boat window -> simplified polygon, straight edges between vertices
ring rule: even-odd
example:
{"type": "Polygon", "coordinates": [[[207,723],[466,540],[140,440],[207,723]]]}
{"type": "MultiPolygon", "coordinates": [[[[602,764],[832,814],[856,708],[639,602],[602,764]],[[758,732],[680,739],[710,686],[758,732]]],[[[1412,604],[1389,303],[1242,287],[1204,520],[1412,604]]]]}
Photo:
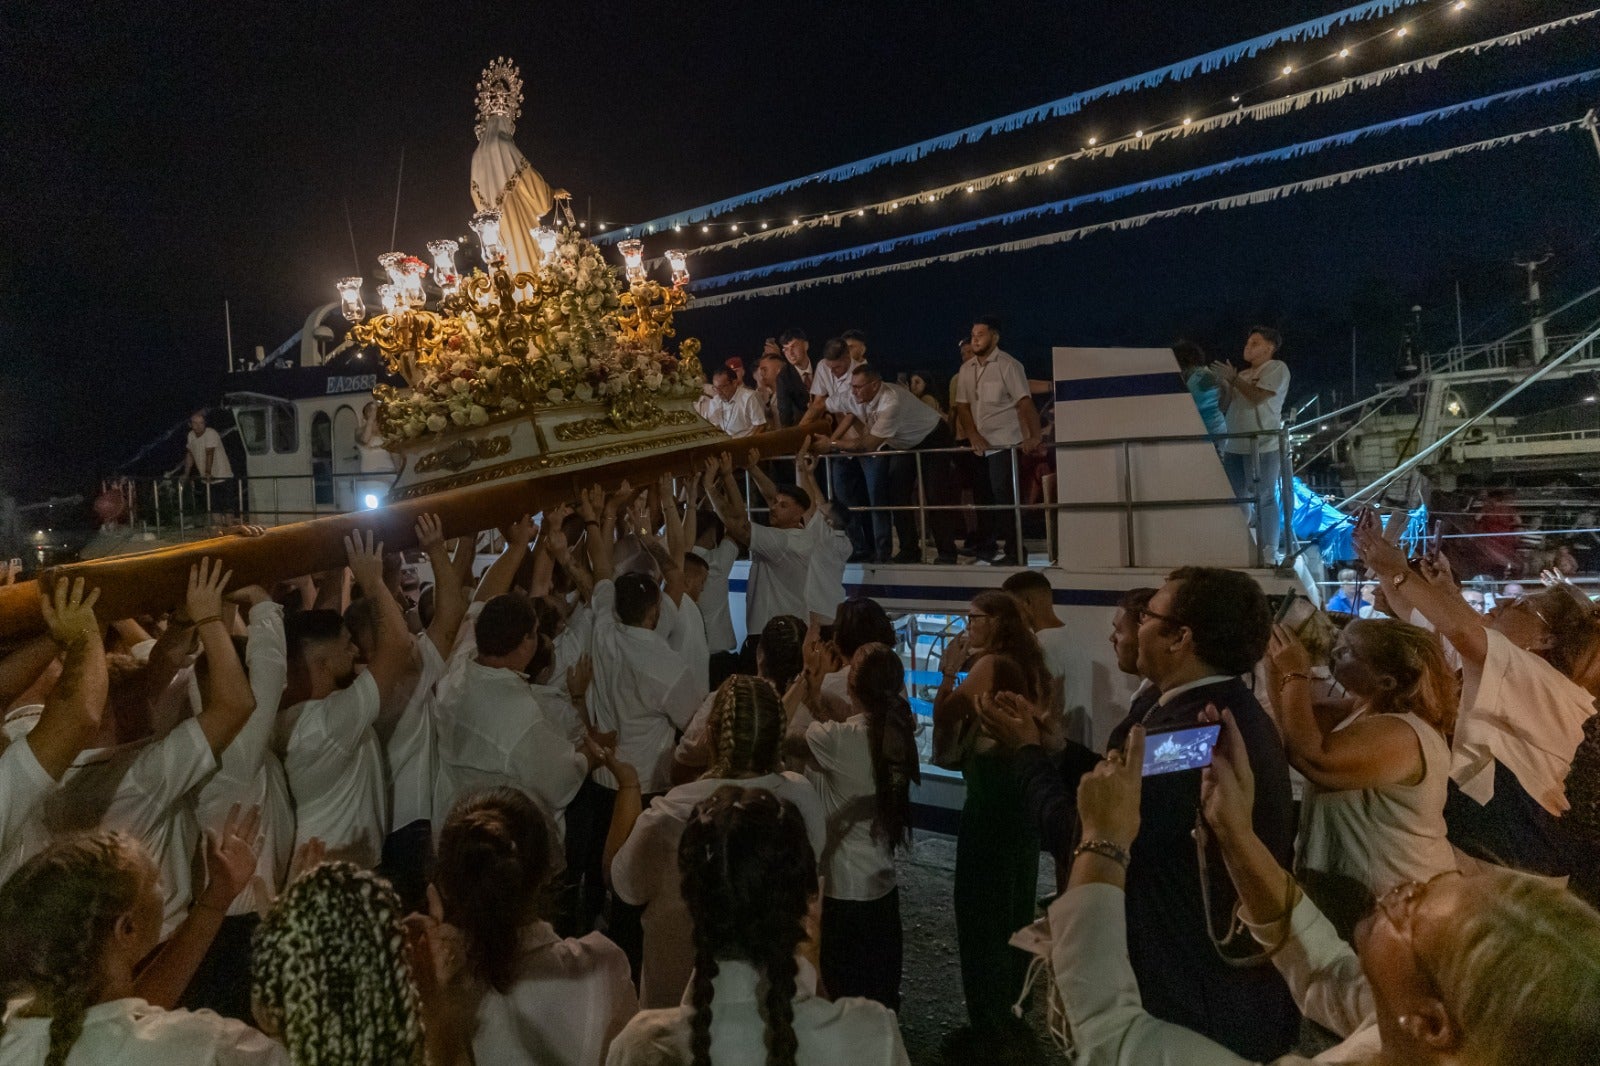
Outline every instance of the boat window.
{"type": "Polygon", "coordinates": [[[235,423],[241,440],[248,454],[257,455],[266,453],[269,448],[267,418],[267,412],[261,408],[234,409],[235,423]]]}
{"type": "Polygon", "coordinates": [[[311,445],[314,500],[317,505],[331,505],[334,501],[331,419],[327,413],[320,412],[314,415],[311,424],[311,445]]]}
{"type": "Polygon", "coordinates": [[[298,440],[296,410],[291,403],[273,404],[272,411],[273,445],[275,451],[281,454],[298,452],[298,440]]]}

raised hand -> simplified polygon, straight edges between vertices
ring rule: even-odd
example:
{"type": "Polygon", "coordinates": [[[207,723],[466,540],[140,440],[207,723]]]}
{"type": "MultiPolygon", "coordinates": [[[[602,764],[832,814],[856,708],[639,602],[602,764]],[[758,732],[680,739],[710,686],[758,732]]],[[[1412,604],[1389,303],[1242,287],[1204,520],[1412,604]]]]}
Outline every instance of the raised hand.
{"type": "Polygon", "coordinates": [[[272,599],[271,594],[263,587],[259,585],[248,585],[227,594],[225,598],[230,602],[235,603],[248,609],[262,602],[267,602],[272,599]]]}
{"type": "Polygon", "coordinates": [[[1080,780],[1078,791],[1078,808],[1084,840],[1105,840],[1126,849],[1130,849],[1139,830],[1145,732],[1142,726],[1135,725],[1130,731],[1124,749],[1110,752],[1105,760],[1080,780]]]}
{"type": "Polygon", "coordinates": [[[986,730],[1001,746],[1011,749],[1041,745],[1042,741],[1037,709],[1019,694],[1010,692],[981,695],[977,701],[977,713],[986,730]]]}
{"type": "Polygon", "coordinates": [[[1283,624],[1274,624],[1268,647],[1268,655],[1272,666],[1281,676],[1308,673],[1313,664],[1311,655],[1295,633],[1283,624]]]}
{"type": "Polygon", "coordinates": [[[292,857],[286,884],[293,882],[303,875],[321,865],[326,859],[326,842],[319,837],[312,837],[296,849],[292,857]]]}
{"type": "Polygon", "coordinates": [[[567,669],[566,676],[568,692],[575,700],[585,698],[594,677],[593,660],[588,653],[584,653],[567,669]]]}
{"type": "Polygon", "coordinates": [[[1222,730],[1213,753],[1213,762],[1202,771],[1201,808],[1207,822],[1221,839],[1243,839],[1254,832],[1252,817],[1254,793],[1254,780],[1246,745],[1230,711],[1208,707],[1208,719],[1221,721],[1222,730]]]}
{"type": "Polygon", "coordinates": [[[191,621],[195,623],[218,619],[221,613],[223,592],[233,576],[231,571],[225,571],[223,562],[219,559],[203,559],[191,568],[187,587],[185,605],[191,621]]]}
{"type": "Polygon", "coordinates": [[[257,867],[262,841],[260,836],[261,808],[256,804],[244,810],[237,802],[231,806],[220,835],[209,829],[204,834],[204,864],[206,876],[206,887],[197,898],[197,903],[224,912],[249,883],[257,867]]]}
{"type": "Polygon", "coordinates": [[[961,672],[972,652],[970,633],[963,631],[948,641],[941,656],[941,670],[948,677],[961,672]]]}
{"type": "Polygon", "coordinates": [[[444,539],[441,520],[434,514],[423,514],[418,517],[414,529],[420,548],[431,555],[444,549],[444,539]]]}
{"type": "Polygon", "coordinates": [[[604,507],[605,497],[604,491],[597,483],[581,491],[579,497],[574,506],[578,514],[584,519],[585,523],[598,523],[600,514],[604,507]]]}
{"type": "Polygon", "coordinates": [[[756,467],[761,462],[761,454],[758,448],[752,447],[747,450],[747,466],[752,467],[756,467]]]}
{"type": "Polygon", "coordinates": [[[95,588],[85,595],[85,580],[81,576],[70,582],[63,576],[57,580],[53,597],[45,594],[41,584],[41,611],[52,638],[61,646],[67,647],[89,639],[99,640],[101,636],[101,626],[92,609],[99,598],[99,589],[95,588]]]}
{"type": "Polygon", "coordinates": [[[724,477],[732,477],[734,468],[733,459],[731,452],[723,451],[719,457],[719,466],[720,474],[724,477]]]}
{"type": "Polygon", "coordinates": [[[383,542],[375,542],[373,531],[353,531],[344,538],[347,563],[361,589],[369,594],[383,587],[382,579],[384,548],[383,542]]]}
{"type": "Polygon", "coordinates": [[[525,514],[501,532],[510,547],[525,549],[533,538],[538,529],[531,514],[525,514]]]}

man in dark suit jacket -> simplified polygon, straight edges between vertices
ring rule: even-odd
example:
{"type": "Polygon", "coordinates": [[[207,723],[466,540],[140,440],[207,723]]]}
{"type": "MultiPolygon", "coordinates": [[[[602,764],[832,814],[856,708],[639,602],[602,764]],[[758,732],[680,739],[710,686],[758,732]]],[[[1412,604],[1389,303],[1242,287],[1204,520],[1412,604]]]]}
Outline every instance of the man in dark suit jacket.
{"type": "MultiPolygon", "coordinates": [[[[1241,969],[1223,962],[1211,940],[1200,889],[1200,869],[1193,833],[1199,808],[1200,770],[1187,770],[1144,778],[1139,835],[1133,845],[1127,877],[1127,916],[1130,957],[1145,1008],[1158,1018],[1196,1030],[1251,1060],[1268,1061],[1292,1049],[1298,1037],[1299,1014],[1281,977],[1271,964],[1241,969]]],[[[1255,830],[1286,869],[1291,867],[1294,823],[1287,763],[1278,731],[1240,676],[1251,671],[1266,649],[1272,619],[1265,596],[1249,576],[1223,569],[1190,567],[1177,570],[1138,613],[1137,669],[1161,695],[1139,700],[1108,740],[1108,750],[1121,748],[1132,725],[1142,721],[1150,735],[1198,725],[1208,705],[1231,710],[1245,739],[1256,781],[1255,830]]],[[[1098,760],[1089,750],[1071,744],[1054,761],[1056,774],[1024,774],[1030,810],[1056,820],[1040,837],[1077,835],[1076,810],[1062,806],[1061,796],[1075,794],[1076,779],[1098,760]]],[[[1235,895],[1218,850],[1213,844],[1206,859],[1214,929],[1226,935],[1235,895]]],[[[1027,728],[991,712],[990,730],[1004,743],[1032,740],[1027,728]]],[[[1022,755],[1037,770],[1037,755],[1022,755]]]]}

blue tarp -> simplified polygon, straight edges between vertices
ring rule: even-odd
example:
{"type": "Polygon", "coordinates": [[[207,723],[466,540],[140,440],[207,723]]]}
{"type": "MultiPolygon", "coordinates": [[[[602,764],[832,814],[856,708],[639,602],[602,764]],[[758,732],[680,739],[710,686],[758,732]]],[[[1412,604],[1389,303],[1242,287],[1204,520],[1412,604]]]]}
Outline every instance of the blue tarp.
{"type": "MultiPolygon", "coordinates": [[[[1300,541],[1315,541],[1320,549],[1324,563],[1352,561],[1357,558],[1352,542],[1354,518],[1327,502],[1297,477],[1293,482],[1295,501],[1291,522],[1294,534],[1300,541]]],[[[1419,539],[1427,535],[1428,511],[1424,504],[1409,512],[1406,529],[1400,541],[1409,551],[1419,539]]]]}

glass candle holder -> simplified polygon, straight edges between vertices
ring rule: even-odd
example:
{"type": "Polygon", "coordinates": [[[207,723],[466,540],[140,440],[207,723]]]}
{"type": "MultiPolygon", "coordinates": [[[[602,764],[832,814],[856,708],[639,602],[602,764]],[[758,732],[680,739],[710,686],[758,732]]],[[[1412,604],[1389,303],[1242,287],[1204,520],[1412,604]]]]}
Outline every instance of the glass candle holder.
{"type": "Polygon", "coordinates": [[[636,238],[618,242],[618,248],[624,258],[625,272],[627,280],[631,283],[642,281],[646,277],[643,265],[643,248],[642,241],[636,238]]]}
{"type": "Polygon", "coordinates": [[[401,313],[404,309],[404,303],[400,287],[396,285],[387,283],[379,286],[378,291],[381,304],[386,314],[395,315],[401,313]]]}
{"type": "Polygon", "coordinates": [[[433,272],[435,280],[444,295],[448,296],[453,295],[459,287],[460,280],[454,260],[454,255],[460,246],[457,241],[446,239],[428,242],[427,249],[434,261],[433,272]]]}
{"type": "Polygon", "coordinates": [[[483,211],[472,216],[469,225],[478,237],[481,253],[486,265],[494,266],[503,261],[506,253],[501,240],[501,216],[499,211],[483,211]]]}
{"type": "Polygon", "coordinates": [[[361,277],[347,277],[337,281],[336,286],[339,296],[341,312],[348,321],[355,323],[363,321],[366,316],[366,308],[360,292],[365,280],[361,277]]]}
{"type": "Polygon", "coordinates": [[[558,234],[554,229],[544,226],[531,228],[530,232],[539,250],[542,262],[548,262],[554,254],[558,243],[558,234]]]}
{"type": "Polygon", "coordinates": [[[398,287],[403,287],[404,279],[401,269],[401,263],[406,257],[405,253],[397,251],[390,251],[378,256],[378,263],[386,273],[391,283],[398,287]]]}
{"type": "Polygon", "coordinates": [[[421,308],[425,306],[427,298],[423,283],[429,269],[425,263],[416,257],[406,257],[400,265],[402,280],[400,288],[405,303],[412,308],[421,308]]]}
{"type": "Polygon", "coordinates": [[[665,253],[665,258],[671,270],[672,281],[674,285],[680,285],[686,283],[689,279],[689,274],[686,263],[686,253],[680,250],[670,250],[665,253]]]}

